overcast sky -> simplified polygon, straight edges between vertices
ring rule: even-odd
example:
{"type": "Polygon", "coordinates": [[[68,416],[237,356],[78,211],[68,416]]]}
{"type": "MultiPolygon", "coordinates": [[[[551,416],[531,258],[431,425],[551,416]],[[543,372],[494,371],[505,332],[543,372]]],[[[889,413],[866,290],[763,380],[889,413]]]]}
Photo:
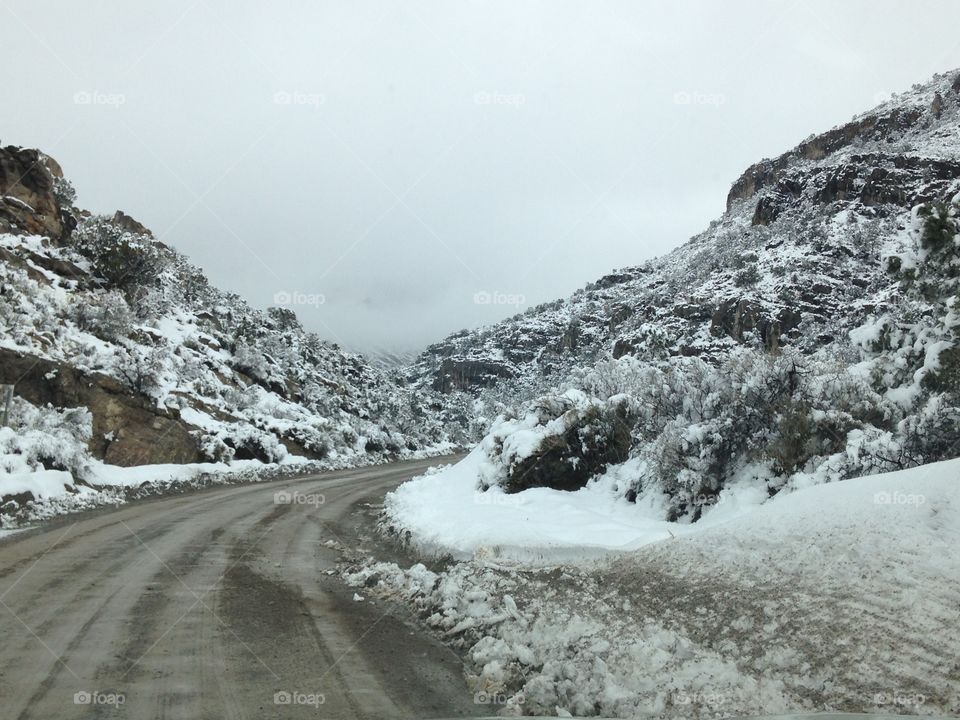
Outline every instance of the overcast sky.
{"type": "Polygon", "coordinates": [[[239,292],[258,308],[290,301],[306,326],[352,349],[417,349],[455,330],[497,320],[531,305],[564,296],[611,270],[666,253],[721,214],[729,184],[752,162],[775,155],[935,73],[960,66],[960,2],[904,1],[670,2],[463,2],[165,0],[161,2],[0,0],[3,47],[0,142],[38,147],[57,159],[78,190],[78,204],[100,213],[124,209],[201,266],[216,285],[239,292]]]}

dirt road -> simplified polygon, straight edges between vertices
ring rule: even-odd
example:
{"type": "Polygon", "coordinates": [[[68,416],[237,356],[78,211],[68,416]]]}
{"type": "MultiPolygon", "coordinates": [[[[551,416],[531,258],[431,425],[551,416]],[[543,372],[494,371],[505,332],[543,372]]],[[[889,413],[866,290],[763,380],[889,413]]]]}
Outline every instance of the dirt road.
{"type": "Polygon", "coordinates": [[[135,503],[113,511],[79,516],[0,542],[0,712],[3,718],[123,717],[128,718],[417,718],[483,714],[466,689],[459,659],[439,643],[416,631],[402,607],[360,600],[333,575],[326,574],[338,557],[331,540],[350,547],[359,542],[349,526],[364,502],[380,502],[385,491],[437,461],[433,460],[330,473],[302,479],[233,487],[135,503]]]}

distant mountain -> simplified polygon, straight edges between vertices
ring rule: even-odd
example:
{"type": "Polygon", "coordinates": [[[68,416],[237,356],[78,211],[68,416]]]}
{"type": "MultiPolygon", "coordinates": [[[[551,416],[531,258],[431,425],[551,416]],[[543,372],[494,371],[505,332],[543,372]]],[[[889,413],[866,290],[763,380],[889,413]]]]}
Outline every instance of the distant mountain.
{"type": "Polygon", "coordinates": [[[383,371],[388,372],[400,370],[408,366],[414,361],[419,352],[412,350],[408,351],[392,349],[376,348],[364,350],[362,353],[371,366],[383,371]]]}

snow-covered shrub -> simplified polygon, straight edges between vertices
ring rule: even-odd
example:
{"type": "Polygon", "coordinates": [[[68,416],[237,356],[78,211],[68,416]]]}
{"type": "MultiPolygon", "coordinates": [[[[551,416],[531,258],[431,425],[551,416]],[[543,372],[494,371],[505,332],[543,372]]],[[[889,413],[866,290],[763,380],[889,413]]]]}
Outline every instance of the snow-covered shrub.
{"type": "MultiPolygon", "coordinates": [[[[18,456],[17,462],[31,469],[63,470],[69,472],[76,478],[84,478],[88,470],[90,458],[88,444],[92,434],[92,419],[89,411],[83,408],[60,410],[35,406],[20,398],[13,398],[9,422],[13,432],[5,432],[0,447],[0,455],[18,456]]],[[[9,472],[14,468],[0,468],[9,472]]]]}
{"type": "Polygon", "coordinates": [[[70,181],[62,177],[54,177],[53,184],[53,194],[58,206],[62,210],[68,210],[72,208],[76,200],[76,190],[70,181]]]}
{"type": "Polygon", "coordinates": [[[118,348],[117,354],[116,371],[121,380],[132,389],[141,394],[157,398],[165,385],[164,377],[167,371],[172,355],[167,346],[160,346],[152,348],[146,348],[135,345],[128,348],[122,346],[118,348]]]}
{"type": "Polygon", "coordinates": [[[947,408],[931,406],[927,422],[908,433],[904,410],[872,385],[869,369],[847,362],[855,353],[837,346],[817,355],[788,350],[773,354],[761,349],[740,348],[716,366],[699,358],[675,358],[669,362],[647,362],[631,356],[602,361],[590,368],[573,371],[565,383],[566,393],[546,395],[498,418],[482,444],[489,458],[481,485],[497,484],[511,491],[539,485],[564,488],[578,487],[612,463],[621,463],[629,457],[639,460],[630,464],[633,482],[617,485],[630,499],[654,487],[670,496],[669,516],[696,519],[725,486],[749,474],[764,478],[770,492],[776,492],[795,476],[807,482],[824,482],[913,465],[921,453],[914,447],[925,438],[944,437],[943,427],[955,418],[947,408]],[[594,466],[586,458],[601,459],[594,466]],[[573,476],[577,483],[564,485],[573,476]],[[612,446],[617,453],[604,454],[612,446]]]}
{"type": "Polygon", "coordinates": [[[257,381],[263,383],[269,383],[273,375],[273,368],[262,350],[258,347],[241,340],[234,351],[234,364],[235,368],[257,381]]]}
{"type": "Polygon", "coordinates": [[[307,450],[317,459],[322,459],[328,456],[333,448],[333,443],[327,432],[323,429],[303,424],[296,424],[286,434],[287,437],[303,446],[307,450]]]}
{"type": "Polygon", "coordinates": [[[198,444],[199,450],[205,460],[213,462],[229,462],[234,458],[235,452],[234,448],[228,445],[219,435],[209,434],[205,434],[201,436],[198,444]]]}
{"type": "Polygon", "coordinates": [[[149,287],[156,283],[169,258],[158,243],[148,236],[129,232],[106,216],[95,216],[84,221],[72,234],[72,245],[81,255],[89,260],[95,273],[106,281],[108,286],[121,290],[131,300],[139,299],[149,287]]]}
{"type": "Polygon", "coordinates": [[[259,400],[259,389],[255,386],[240,387],[230,386],[223,391],[223,398],[226,408],[241,412],[252,408],[256,406],[259,400]]]}
{"type": "Polygon", "coordinates": [[[232,424],[224,429],[218,434],[223,443],[234,450],[233,459],[242,460],[258,460],[265,463],[273,463],[281,461],[287,454],[286,449],[273,434],[248,425],[232,424]]]}
{"type": "Polygon", "coordinates": [[[78,328],[109,342],[119,341],[127,337],[132,329],[135,318],[123,295],[115,290],[100,294],[89,294],[72,306],[72,318],[78,328]]]}

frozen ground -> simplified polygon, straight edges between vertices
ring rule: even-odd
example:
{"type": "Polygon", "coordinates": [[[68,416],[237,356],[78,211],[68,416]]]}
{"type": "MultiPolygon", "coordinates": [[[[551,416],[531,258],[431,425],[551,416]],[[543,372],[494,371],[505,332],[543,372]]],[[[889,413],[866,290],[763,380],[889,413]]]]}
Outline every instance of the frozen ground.
{"type": "MultiPolygon", "coordinates": [[[[662,540],[651,534],[647,544],[603,562],[531,567],[497,555],[496,541],[514,530],[489,520],[495,512],[514,507],[490,504],[469,533],[478,542],[472,558],[435,574],[420,564],[408,569],[355,556],[343,571],[365,596],[400,597],[418,608],[426,622],[466,653],[475,692],[502,714],[549,714],[708,718],[804,710],[825,710],[943,715],[960,713],[960,510],[960,459],[909,470],[798,490],[748,510],[746,505],[703,527],[689,526],[662,540]]],[[[570,518],[552,517],[560,527],[570,518]]]]}

